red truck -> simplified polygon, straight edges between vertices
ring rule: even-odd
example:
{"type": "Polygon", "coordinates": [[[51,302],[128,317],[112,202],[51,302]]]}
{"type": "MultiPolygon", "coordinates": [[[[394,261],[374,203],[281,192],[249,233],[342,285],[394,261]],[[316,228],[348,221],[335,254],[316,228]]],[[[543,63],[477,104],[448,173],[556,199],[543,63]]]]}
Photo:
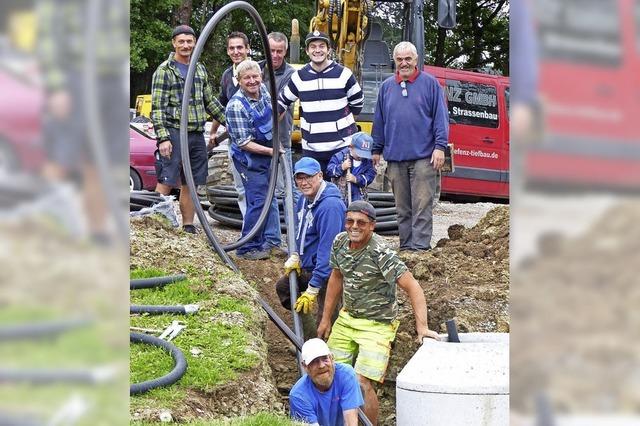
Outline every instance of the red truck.
{"type": "Polygon", "coordinates": [[[637,121],[640,113],[640,0],[605,0],[589,3],[588,8],[579,0],[546,0],[535,3],[537,36],[540,47],[539,74],[539,87],[544,113],[544,136],[529,148],[524,163],[526,180],[529,185],[545,188],[582,188],[637,192],[640,187],[640,127],[637,121]]]}
{"type": "Polygon", "coordinates": [[[447,100],[450,122],[449,143],[453,145],[454,172],[442,175],[442,194],[487,197],[509,199],[509,78],[497,75],[429,66],[425,66],[424,70],[438,79],[444,90],[447,100]]]}

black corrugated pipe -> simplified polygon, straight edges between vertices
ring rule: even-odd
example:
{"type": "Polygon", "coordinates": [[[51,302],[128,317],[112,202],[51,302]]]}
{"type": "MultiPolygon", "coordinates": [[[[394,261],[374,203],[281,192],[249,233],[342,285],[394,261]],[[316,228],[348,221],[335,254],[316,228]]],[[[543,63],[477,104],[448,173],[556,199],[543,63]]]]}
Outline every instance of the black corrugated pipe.
{"type": "Polygon", "coordinates": [[[148,314],[184,314],[186,315],[196,313],[199,309],[198,305],[191,304],[191,305],[166,306],[156,305],[130,305],[130,313],[133,314],[147,313],[148,314]]]}
{"type": "MultiPolygon", "coordinates": [[[[283,154],[285,197],[284,204],[285,222],[287,229],[287,243],[289,256],[296,252],[295,224],[293,200],[293,172],[290,167],[290,163],[285,159],[283,154]]],[[[303,338],[303,332],[301,319],[298,313],[295,309],[295,304],[291,302],[291,311],[295,334],[302,342],[303,338]]],[[[292,301],[297,300],[298,294],[298,276],[294,270],[289,275],[290,296],[292,301]]],[[[300,363],[300,349],[298,349],[297,356],[299,373],[302,374],[300,363]]]]}
{"type": "Polygon", "coordinates": [[[174,360],[174,366],[171,372],[164,376],[139,383],[130,384],[130,395],[143,393],[155,388],[168,386],[173,384],[179,380],[185,373],[187,368],[187,362],[184,355],[181,350],[171,343],[154,336],[151,336],[139,333],[130,333],[130,342],[135,343],[143,343],[162,348],[170,354],[174,360]]]}
{"type": "Polygon", "coordinates": [[[167,284],[184,280],[186,279],[186,274],[179,274],[167,276],[137,279],[130,280],[130,290],[150,288],[167,285],[167,284]]]}
{"type": "MultiPolygon", "coordinates": [[[[262,20],[256,9],[251,5],[243,1],[235,1],[221,7],[207,23],[202,31],[192,54],[185,82],[181,113],[180,134],[181,152],[188,152],[187,126],[189,102],[194,80],[196,64],[211,34],[220,21],[228,14],[234,10],[239,9],[246,11],[254,21],[260,33],[264,52],[267,63],[272,63],[266,29],[262,20]]],[[[238,268],[229,257],[226,251],[238,248],[254,237],[262,228],[266,221],[274,194],[277,180],[279,155],[272,155],[269,185],[264,205],[256,224],[245,236],[234,243],[224,246],[220,245],[214,234],[201,206],[194,183],[189,156],[183,156],[183,168],[186,182],[189,188],[197,216],[209,241],[222,260],[230,266],[234,271],[238,272],[238,268]]],[[[271,100],[273,115],[273,141],[279,141],[278,112],[276,97],[274,95],[271,100]]],[[[272,67],[268,67],[270,93],[277,93],[272,67]]],[[[276,153],[279,147],[277,142],[273,145],[276,153]]]]}
{"type": "Polygon", "coordinates": [[[67,331],[71,329],[86,326],[92,323],[90,319],[83,318],[78,319],[62,320],[56,321],[44,322],[6,326],[0,328],[0,342],[11,340],[31,339],[40,338],[49,338],[53,336],[67,331]]]}

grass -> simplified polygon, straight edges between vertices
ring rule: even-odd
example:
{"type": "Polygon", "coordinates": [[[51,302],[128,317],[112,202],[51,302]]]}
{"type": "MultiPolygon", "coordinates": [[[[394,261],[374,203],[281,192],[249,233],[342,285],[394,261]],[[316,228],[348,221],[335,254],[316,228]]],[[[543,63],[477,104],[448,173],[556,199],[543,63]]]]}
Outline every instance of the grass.
{"type": "MultiPolygon", "coordinates": [[[[81,410],[77,425],[122,424],[127,420],[127,400],[126,389],[128,380],[126,360],[127,340],[122,331],[126,324],[122,320],[118,331],[112,321],[105,321],[95,318],[91,323],[46,337],[7,341],[0,345],[0,357],[3,369],[14,370],[62,370],[85,371],[105,367],[116,368],[116,376],[110,381],[98,384],[54,382],[35,384],[19,381],[0,383],[0,411],[18,416],[28,414],[28,418],[39,423],[47,424],[64,407],[75,402],[76,406],[84,406],[87,410],[81,410]]],[[[0,311],[0,326],[6,327],[22,324],[30,324],[74,318],[74,312],[60,312],[42,307],[8,306],[0,311]]]]}
{"type": "MultiPolygon", "coordinates": [[[[197,304],[201,307],[195,315],[146,315],[132,316],[130,321],[132,326],[151,329],[164,330],[174,319],[183,322],[187,327],[172,342],[184,352],[188,365],[187,372],[177,384],[167,388],[154,389],[147,393],[131,397],[131,408],[154,407],[174,408],[181,404],[186,395],[186,388],[206,392],[221,384],[237,378],[239,372],[248,371],[259,362],[259,355],[250,349],[251,331],[257,327],[248,303],[217,294],[212,289],[212,282],[208,279],[198,278],[197,274],[187,274],[190,279],[166,285],[162,288],[136,290],[131,292],[131,304],[148,305],[164,305],[197,304]],[[236,321],[224,321],[219,318],[231,318],[236,321]],[[200,351],[197,355],[192,354],[191,350],[200,351]]],[[[130,348],[130,373],[132,382],[139,382],[158,377],[167,373],[172,369],[173,363],[171,357],[162,350],[148,345],[134,344],[130,348]]],[[[131,271],[131,278],[146,278],[168,274],[158,269],[138,269],[131,271]]]]}
{"type": "MultiPolygon", "coordinates": [[[[301,425],[301,423],[292,421],[287,417],[283,415],[277,415],[269,413],[259,413],[257,415],[235,419],[230,421],[198,421],[185,423],[192,426],[282,426],[301,425]]],[[[140,426],[153,425],[158,424],[153,422],[143,422],[133,421],[129,424],[132,426],[140,426]]]]}

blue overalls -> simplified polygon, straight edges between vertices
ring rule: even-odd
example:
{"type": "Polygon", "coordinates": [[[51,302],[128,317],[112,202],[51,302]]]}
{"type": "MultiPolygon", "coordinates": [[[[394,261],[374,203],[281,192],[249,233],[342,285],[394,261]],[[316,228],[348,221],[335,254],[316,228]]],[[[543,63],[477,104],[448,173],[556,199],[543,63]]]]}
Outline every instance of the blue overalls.
{"type": "MultiPolygon", "coordinates": [[[[247,204],[247,208],[243,223],[242,238],[253,228],[257,221],[264,205],[268,188],[268,184],[271,156],[262,155],[248,152],[232,144],[232,157],[237,170],[242,179],[247,204]]],[[[238,97],[246,110],[250,113],[255,133],[255,142],[268,147],[272,147],[272,110],[269,104],[262,113],[257,112],[244,97],[238,97]]],[[[253,251],[265,249],[264,227],[249,241],[236,250],[238,255],[253,251]]]]}

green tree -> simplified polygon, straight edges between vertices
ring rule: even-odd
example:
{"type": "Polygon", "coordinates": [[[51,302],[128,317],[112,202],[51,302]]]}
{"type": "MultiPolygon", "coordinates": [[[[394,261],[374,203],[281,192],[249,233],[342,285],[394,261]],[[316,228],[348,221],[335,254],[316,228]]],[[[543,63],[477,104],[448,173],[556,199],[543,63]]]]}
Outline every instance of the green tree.
{"type": "MultiPolygon", "coordinates": [[[[138,94],[149,93],[152,74],[160,63],[166,59],[172,48],[170,41],[172,27],[179,23],[189,23],[199,35],[216,11],[229,2],[224,0],[131,0],[131,22],[130,73],[132,106],[138,94]]],[[[200,59],[208,69],[211,82],[217,89],[221,74],[230,63],[226,53],[226,36],[233,31],[242,31],[249,37],[252,50],[252,57],[257,60],[264,59],[263,48],[258,31],[249,15],[243,11],[235,11],[221,21],[209,38],[204,48],[200,59]]],[[[299,19],[301,35],[305,36],[308,30],[308,24],[314,12],[312,4],[305,0],[259,0],[250,2],[260,13],[268,32],[279,31],[291,36],[291,18],[299,19]]]]}
{"type": "MultiPolygon", "coordinates": [[[[425,25],[425,63],[445,67],[471,69],[491,67],[508,76],[508,5],[506,0],[457,0],[457,26],[451,30],[439,28],[437,24],[437,0],[426,0],[423,13],[425,25]]],[[[391,48],[401,40],[403,24],[401,3],[377,3],[374,19],[382,25],[385,39],[391,48]]]]}
{"type": "MultiPolygon", "coordinates": [[[[508,76],[508,0],[457,0],[457,27],[452,30],[439,29],[436,22],[437,0],[425,0],[424,14],[425,28],[425,62],[433,65],[467,69],[491,67],[508,76]]],[[[130,74],[132,106],[136,95],[150,92],[151,76],[159,64],[166,59],[172,49],[170,41],[172,27],[179,23],[189,23],[199,35],[213,14],[230,0],[130,0],[131,10],[130,74]]],[[[217,88],[221,74],[230,63],[226,53],[226,36],[232,31],[242,31],[248,35],[252,49],[252,57],[257,60],[263,59],[263,47],[257,29],[248,15],[243,11],[235,11],[220,22],[206,44],[200,59],[208,69],[212,85],[217,88]]],[[[315,3],[308,0],[254,0],[250,3],[259,11],[268,31],[279,31],[291,36],[291,18],[299,19],[301,38],[306,37],[310,20],[315,12],[315,3]]],[[[376,4],[374,19],[382,24],[385,39],[391,48],[402,39],[402,2],[376,4]]],[[[300,56],[304,62],[307,58],[302,48],[300,56]]]]}

